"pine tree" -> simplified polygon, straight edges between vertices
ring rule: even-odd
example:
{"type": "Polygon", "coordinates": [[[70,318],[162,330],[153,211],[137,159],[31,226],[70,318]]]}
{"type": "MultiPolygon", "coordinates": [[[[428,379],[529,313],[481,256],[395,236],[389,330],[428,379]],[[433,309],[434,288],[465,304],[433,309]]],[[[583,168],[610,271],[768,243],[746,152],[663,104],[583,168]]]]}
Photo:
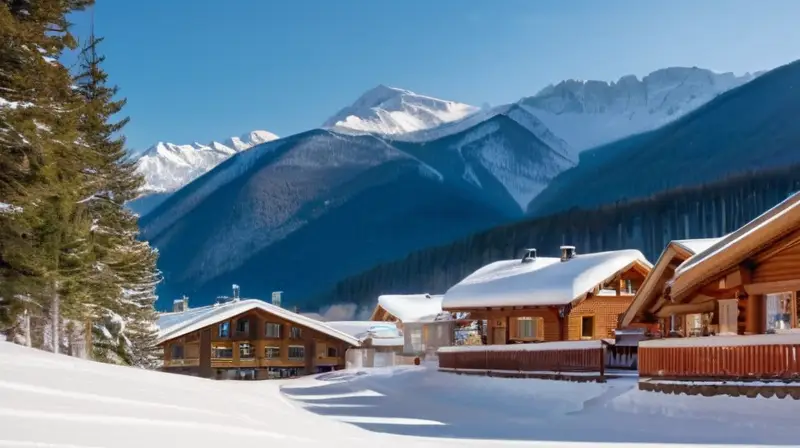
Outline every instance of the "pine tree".
{"type": "MultiPolygon", "coordinates": [[[[61,302],[62,294],[69,292],[81,264],[86,231],[76,195],[80,191],[83,152],[75,150],[77,97],[71,89],[71,78],[67,70],[55,60],[65,48],[75,48],[75,41],[68,29],[67,14],[90,5],[92,0],[2,0],[0,4],[0,135],[0,196],[4,203],[0,217],[0,330],[19,340],[22,316],[33,316],[41,330],[34,344],[58,351],[61,344],[61,315],[79,308],[69,301],[61,302]]],[[[25,343],[32,344],[34,337],[28,330],[25,343]]]]}
{"type": "Polygon", "coordinates": [[[119,133],[128,121],[127,117],[113,122],[125,105],[125,99],[115,100],[118,88],[107,84],[107,75],[101,66],[105,58],[98,53],[98,46],[103,41],[92,34],[81,52],[80,72],[76,78],[77,90],[85,101],[80,120],[81,144],[90,150],[90,170],[86,172],[87,201],[89,214],[91,218],[91,261],[83,275],[82,289],[90,292],[91,314],[86,317],[92,321],[92,356],[100,361],[154,368],[159,358],[156,344],[157,330],[155,326],[155,288],[161,278],[156,266],[157,253],[148,243],[137,240],[138,232],[137,217],[124,207],[125,202],[134,198],[143,181],[125,150],[125,140],[119,133]]]}

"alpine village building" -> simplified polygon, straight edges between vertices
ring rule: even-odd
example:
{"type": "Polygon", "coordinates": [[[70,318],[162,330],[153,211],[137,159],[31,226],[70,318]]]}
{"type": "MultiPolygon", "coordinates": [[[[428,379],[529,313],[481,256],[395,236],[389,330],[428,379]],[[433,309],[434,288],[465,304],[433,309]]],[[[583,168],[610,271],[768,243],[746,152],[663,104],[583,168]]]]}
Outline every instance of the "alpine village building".
{"type": "Polygon", "coordinates": [[[560,258],[538,257],[535,249],[528,249],[521,259],[500,261],[484,266],[448,290],[444,296],[442,306],[444,310],[468,316],[470,320],[483,320],[487,323],[485,345],[499,345],[514,343],[594,340],[613,338],[619,317],[631,304],[635,292],[642,283],[652,267],[642,253],[636,250],[625,250],[577,255],[574,246],[562,246],[560,258]]]}
{"type": "Polygon", "coordinates": [[[345,353],[348,348],[359,345],[358,339],[321,322],[260,300],[250,299],[239,300],[235,291],[234,298],[224,298],[213,305],[189,309],[186,300],[175,300],[174,312],[161,314],[158,323],[160,329],[159,344],[164,351],[163,371],[215,379],[265,379],[293,377],[345,368],[345,353]]]}
{"type": "Polygon", "coordinates": [[[800,194],[795,193],[779,204],[737,230],[721,238],[670,243],[661,256],[651,275],[620,322],[623,327],[648,326],[659,328],[662,338],[639,342],[639,365],[640,387],[647,390],[712,394],[783,396],[789,394],[800,399],[800,386],[791,382],[800,380],[800,357],[795,355],[800,347],[799,301],[800,289],[800,194]]]}

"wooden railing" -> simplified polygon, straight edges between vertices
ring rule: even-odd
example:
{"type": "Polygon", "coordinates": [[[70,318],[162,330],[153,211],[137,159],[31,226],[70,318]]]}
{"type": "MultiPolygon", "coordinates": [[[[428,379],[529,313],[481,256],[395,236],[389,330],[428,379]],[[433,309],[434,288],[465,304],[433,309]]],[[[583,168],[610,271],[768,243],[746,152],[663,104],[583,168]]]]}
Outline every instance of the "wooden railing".
{"type": "Polygon", "coordinates": [[[190,367],[199,366],[199,358],[188,358],[184,359],[172,359],[165,362],[164,365],[166,367],[190,367]]]}
{"type": "Polygon", "coordinates": [[[438,351],[439,368],[444,370],[463,371],[483,371],[489,373],[510,373],[514,372],[545,375],[560,374],[593,373],[602,379],[605,374],[606,349],[603,341],[577,341],[573,342],[560,342],[496,346],[472,346],[444,347],[438,351]]]}
{"type": "Polygon", "coordinates": [[[638,362],[639,377],[685,380],[717,380],[796,379],[800,378],[800,343],[796,335],[788,341],[780,335],[760,335],[758,336],[725,336],[652,341],[644,342],[639,345],[638,362]]]}

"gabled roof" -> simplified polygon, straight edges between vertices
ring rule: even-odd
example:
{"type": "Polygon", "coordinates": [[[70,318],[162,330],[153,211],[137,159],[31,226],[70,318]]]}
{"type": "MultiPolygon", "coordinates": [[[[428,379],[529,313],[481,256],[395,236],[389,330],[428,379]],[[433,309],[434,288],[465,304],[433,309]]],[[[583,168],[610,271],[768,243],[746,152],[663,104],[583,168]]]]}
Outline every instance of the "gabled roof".
{"type": "Polygon", "coordinates": [[[332,321],[326,323],[326,325],[350,335],[362,342],[370,338],[372,346],[404,346],[404,336],[398,329],[394,322],[356,321],[332,321]]]}
{"type": "Polygon", "coordinates": [[[191,309],[183,312],[165,313],[161,314],[157,322],[159,329],[158,343],[179,337],[255,309],[261,310],[291,322],[319,332],[340,340],[355,346],[359,345],[358,339],[348,334],[331,327],[322,322],[312,319],[260,300],[254,299],[244,299],[242,300],[191,309]]]}
{"type": "Polygon", "coordinates": [[[722,238],[710,238],[706,239],[698,239],[676,240],[670,242],[661,254],[656,263],[636,293],[634,300],[626,311],[620,323],[621,328],[627,327],[641,310],[648,309],[661,294],[663,285],[673,274],[673,269],[669,266],[687,261],[697,253],[707,249],[718,242],[722,238]]]}
{"type": "Polygon", "coordinates": [[[404,323],[430,321],[435,320],[438,315],[442,313],[442,295],[416,294],[410,295],[381,295],[378,299],[378,306],[404,323]]]}
{"type": "Polygon", "coordinates": [[[537,258],[531,262],[523,263],[519,259],[495,262],[478,270],[448,290],[443,298],[443,309],[455,309],[503,306],[535,306],[564,305],[581,299],[599,285],[613,279],[619,272],[637,266],[646,273],[652,266],[639,250],[620,250],[614,251],[575,255],[573,259],[563,262],[558,258],[537,258]]]}
{"type": "Polygon", "coordinates": [[[800,229],[800,193],[794,193],[777,205],[735,231],[729,234],[682,264],[677,268],[674,278],[670,280],[671,292],[672,297],[678,301],[696,287],[733,268],[743,261],[759,252],[776,241],[800,229]]]}

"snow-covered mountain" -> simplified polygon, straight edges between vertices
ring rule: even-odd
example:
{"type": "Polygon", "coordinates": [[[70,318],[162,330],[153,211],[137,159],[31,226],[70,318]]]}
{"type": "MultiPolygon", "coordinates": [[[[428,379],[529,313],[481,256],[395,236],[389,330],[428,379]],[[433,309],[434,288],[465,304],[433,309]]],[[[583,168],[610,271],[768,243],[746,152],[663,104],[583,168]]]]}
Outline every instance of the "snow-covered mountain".
{"type": "Polygon", "coordinates": [[[716,73],[702,68],[671,67],[655,71],[640,79],[633,75],[624,76],[616,82],[567,80],[547,87],[534,96],[522,99],[519,103],[529,108],[547,128],[578,151],[591,148],[635,134],[655,129],[668,123],[703,105],[718,95],[752,80],[763,72],[738,76],[731,73],[716,73]]]}
{"type": "Polygon", "coordinates": [[[197,143],[180,145],[166,142],[159,142],[142,153],[138,158],[137,169],[145,178],[145,184],[142,189],[144,194],[170,192],[180,188],[212,169],[217,165],[234,154],[252,147],[279,138],[274,134],[260,129],[237,137],[232,137],[221,143],[216,141],[206,144],[197,143]]]}
{"type": "Polygon", "coordinates": [[[481,108],[461,103],[443,100],[418,94],[407,90],[380,85],[363,94],[351,105],[342,109],[323,124],[322,128],[337,128],[341,131],[351,131],[394,135],[434,128],[442,124],[458,120],[477,112],[481,108]]]}

